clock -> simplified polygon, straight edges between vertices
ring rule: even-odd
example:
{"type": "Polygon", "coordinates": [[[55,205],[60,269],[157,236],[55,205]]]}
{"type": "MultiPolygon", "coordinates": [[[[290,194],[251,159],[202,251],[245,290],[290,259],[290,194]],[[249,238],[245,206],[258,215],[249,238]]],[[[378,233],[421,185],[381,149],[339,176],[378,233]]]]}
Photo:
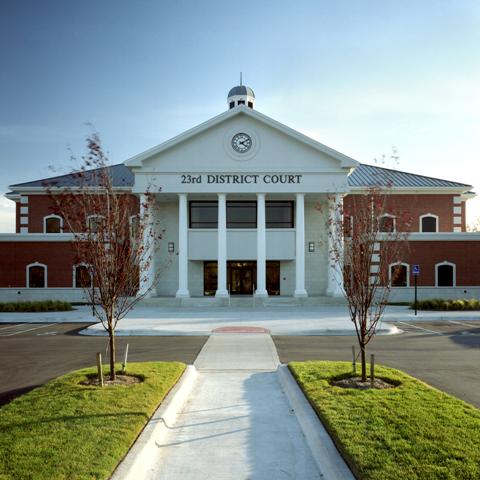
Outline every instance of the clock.
{"type": "Polygon", "coordinates": [[[242,154],[248,152],[252,146],[252,138],[248,134],[241,132],[243,133],[238,133],[234,135],[231,141],[231,145],[234,150],[238,153],[242,154]]]}

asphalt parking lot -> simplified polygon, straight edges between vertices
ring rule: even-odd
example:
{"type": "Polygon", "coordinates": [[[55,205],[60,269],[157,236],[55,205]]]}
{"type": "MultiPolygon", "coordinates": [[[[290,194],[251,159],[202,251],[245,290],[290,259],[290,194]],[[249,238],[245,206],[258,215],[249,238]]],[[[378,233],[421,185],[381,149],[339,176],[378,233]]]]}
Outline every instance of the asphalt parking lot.
{"type": "MultiPolygon", "coordinates": [[[[397,335],[377,336],[368,347],[368,353],[376,354],[376,362],[401,369],[438,388],[480,407],[480,321],[451,321],[414,323],[394,322],[404,333],[397,335]]],[[[23,323],[23,324],[0,324],[0,405],[12,398],[69,371],[93,365],[97,351],[106,354],[107,338],[78,335],[89,324],[23,323]]],[[[141,337],[117,337],[117,360],[121,363],[126,343],[129,343],[129,361],[180,361],[192,364],[208,338],[204,336],[145,336],[141,337]]],[[[356,345],[354,336],[273,336],[280,359],[284,363],[295,360],[351,360],[351,346],[356,345]]]]}
{"type": "MultiPolygon", "coordinates": [[[[96,360],[96,353],[101,352],[105,359],[108,337],[79,336],[77,332],[91,324],[41,324],[0,324],[0,405],[12,398],[69,371],[94,365],[96,360]]],[[[194,361],[208,337],[184,337],[116,337],[117,359],[122,362],[126,344],[129,343],[128,362],[143,361],[180,361],[190,364],[194,361]]]]}
{"type": "MultiPolygon", "coordinates": [[[[437,388],[452,394],[480,408],[480,321],[459,322],[455,321],[442,321],[440,322],[419,322],[415,323],[391,322],[406,333],[396,335],[378,336],[373,339],[367,348],[368,355],[374,353],[376,363],[401,369],[437,388]]],[[[307,337],[273,336],[280,359],[284,364],[290,361],[317,360],[352,360],[351,346],[358,348],[354,337],[343,337],[313,336],[307,337]]]]}

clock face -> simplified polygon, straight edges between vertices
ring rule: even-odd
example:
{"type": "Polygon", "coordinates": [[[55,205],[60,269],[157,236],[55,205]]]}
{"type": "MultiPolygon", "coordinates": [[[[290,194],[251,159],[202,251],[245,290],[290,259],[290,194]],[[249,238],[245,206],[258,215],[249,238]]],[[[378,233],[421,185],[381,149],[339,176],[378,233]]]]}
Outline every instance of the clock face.
{"type": "Polygon", "coordinates": [[[249,151],[252,146],[252,139],[248,134],[244,133],[239,133],[235,135],[234,135],[231,141],[232,148],[238,153],[245,153],[249,151]]]}

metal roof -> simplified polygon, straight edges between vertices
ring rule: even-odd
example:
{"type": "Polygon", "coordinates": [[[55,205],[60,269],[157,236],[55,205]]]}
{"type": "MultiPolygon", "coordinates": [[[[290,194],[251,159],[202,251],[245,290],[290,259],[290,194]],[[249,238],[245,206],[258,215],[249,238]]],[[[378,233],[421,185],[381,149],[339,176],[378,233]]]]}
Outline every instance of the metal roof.
{"type": "MultiPolygon", "coordinates": [[[[442,188],[449,187],[470,189],[472,186],[467,184],[429,177],[371,165],[363,164],[359,164],[348,178],[349,187],[367,187],[384,186],[414,188],[442,188]]],[[[95,186],[98,185],[98,178],[94,173],[99,169],[94,169],[86,171],[86,177],[80,182],[78,176],[74,174],[69,174],[12,185],[9,187],[15,192],[32,187],[73,187],[83,185],[95,186]]],[[[113,187],[132,187],[134,183],[134,176],[130,169],[123,164],[119,164],[108,167],[112,178],[113,187]]]]}
{"type": "MultiPolygon", "coordinates": [[[[13,185],[9,186],[14,190],[33,187],[68,187],[83,186],[87,185],[92,186],[98,186],[99,182],[99,178],[95,173],[100,169],[85,170],[85,176],[80,179],[76,173],[68,174],[13,185]]],[[[131,187],[134,183],[134,174],[123,163],[107,167],[112,178],[112,184],[116,187],[131,187]]]]}
{"type": "Polygon", "coordinates": [[[232,96],[239,95],[248,95],[254,98],[255,98],[255,94],[251,88],[243,85],[239,85],[241,86],[236,86],[231,89],[228,94],[228,98],[232,96]]]}
{"type": "Polygon", "coordinates": [[[444,187],[471,188],[471,185],[437,178],[400,171],[372,165],[361,164],[349,175],[348,182],[350,187],[368,187],[383,186],[400,187],[423,188],[430,188],[435,187],[440,188],[444,187]]]}

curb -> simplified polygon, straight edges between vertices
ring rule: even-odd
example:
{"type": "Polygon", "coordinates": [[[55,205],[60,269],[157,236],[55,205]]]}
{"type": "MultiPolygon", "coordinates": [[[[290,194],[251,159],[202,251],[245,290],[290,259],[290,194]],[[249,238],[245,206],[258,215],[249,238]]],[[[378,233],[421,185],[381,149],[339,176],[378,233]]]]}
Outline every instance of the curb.
{"type": "Polygon", "coordinates": [[[187,399],[192,389],[198,375],[196,368],[192,365],[188,365],[185,371],[177,383],[172,389],[155,412],[127,454],[115,470],[109,480],[137,480],[144,477],[155,461],[159,450],[159,444],[167,433],[170,427],[175,421],[177,415],[187,399]]]}
{"type": "Polygon", "coordinates": [[[330,436],[319,419],[290,372],[286,365],[280,365],[277,370],[278,379],[299,423],[318,469],[324,479],[329,480],[356,480],[354,476],[336,448],[330,436]]]}

